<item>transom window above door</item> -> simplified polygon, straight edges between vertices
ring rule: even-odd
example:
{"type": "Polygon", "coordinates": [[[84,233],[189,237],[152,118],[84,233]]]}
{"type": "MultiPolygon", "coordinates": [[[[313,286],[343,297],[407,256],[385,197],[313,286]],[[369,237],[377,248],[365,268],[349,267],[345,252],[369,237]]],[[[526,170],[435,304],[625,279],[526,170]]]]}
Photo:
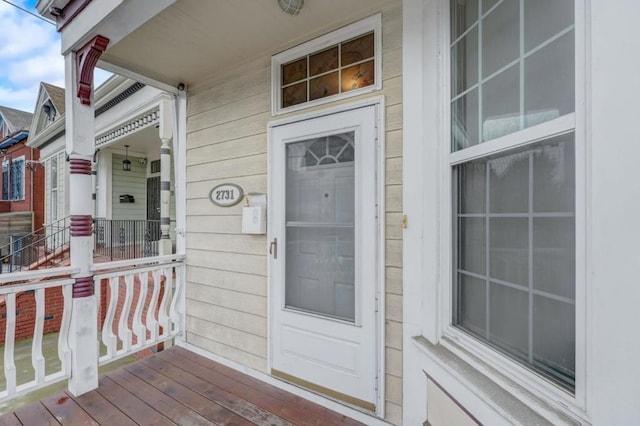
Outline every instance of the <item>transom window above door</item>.
{"type": "Polygon", "coordinates": [[[303,108],[381,88],[381,38],[380,34],[381,16],[378,14],[345,27],[274,56],[272,60],[272,108],[274,114],[303,108]]]}

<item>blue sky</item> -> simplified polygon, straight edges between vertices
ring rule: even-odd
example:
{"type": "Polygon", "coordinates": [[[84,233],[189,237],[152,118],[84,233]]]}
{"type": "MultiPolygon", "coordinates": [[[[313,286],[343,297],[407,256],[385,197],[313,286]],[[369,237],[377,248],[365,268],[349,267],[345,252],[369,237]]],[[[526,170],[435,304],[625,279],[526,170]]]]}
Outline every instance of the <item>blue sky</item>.
{"type": "MultiPolygon", "coordinates": [[[[54,25],[49,24],[11,6],[5,2],[0,0],[0,105],[14,108],[30,112],[34,111],[41,80],[64,88],[64,62],[60,52],[60,39],[54,25]]],[[[30,10],[37,14],[35,7],[37,0],[9,0],[10,2],[30,10]]],[[[102,82],[110,74],[100,71],[95,76],[98,83],[102,82]]]]}

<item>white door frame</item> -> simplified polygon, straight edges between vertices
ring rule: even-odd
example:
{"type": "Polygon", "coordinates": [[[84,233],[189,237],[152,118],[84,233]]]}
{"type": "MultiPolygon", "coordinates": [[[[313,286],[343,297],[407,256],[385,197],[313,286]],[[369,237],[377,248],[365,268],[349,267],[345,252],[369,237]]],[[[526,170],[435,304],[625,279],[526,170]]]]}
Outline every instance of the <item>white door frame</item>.
{"type": "MultiPolygon", "coordinates": [[[[376,190],[377,204],[376,215],[378,219],[377,239],[377,246],[376,250],[378,266],[376,288],[376,328],[377,372],[376,415],[385,418],[385,317],[385,284],[386,280],[385,257],[385,186],[386,182],[385,171],[385,101],[384,96],[375,96],[358,102],[350,103],[305,114],[270,121],[267,126],[268,148],[272,143],[272,134],[273,128],[280,126],[335,114],[369,106],[376,106],[376,190]]],[[[273,306],[272,299],[273,289],[271,265],[272,260],[268,259],[268,281],[268,310],[267,351],[268,373],[271,374],[273,359],[271,334],[273,314],[273,306]]],[[[273,238],[271,231],[273,227],[273,215],[269,214],[273,209],[272,198],[268,196],[267,245],[273,238]]],[[[271,150],[268,150],[268,174],[272,169],[273,160],[271,150]]],[[[272,191],[270,178],[268,178],[268,194],[272,191]]]]}

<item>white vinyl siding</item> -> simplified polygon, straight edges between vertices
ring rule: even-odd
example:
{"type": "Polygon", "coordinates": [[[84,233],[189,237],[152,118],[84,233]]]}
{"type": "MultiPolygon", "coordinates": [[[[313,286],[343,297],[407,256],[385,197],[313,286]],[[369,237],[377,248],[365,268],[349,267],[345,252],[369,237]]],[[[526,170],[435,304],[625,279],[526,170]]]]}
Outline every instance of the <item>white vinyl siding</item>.
{"type": "MultiPolygon", "coordinates": [[[[267,193],[267,124],[271,119],[271,57],[266,55],[233,70],[234,74],[221,75],[212,80],[190,88],[188,101],[187,188],[187,315],[187,339],[190,343],[260,371],[267,370],[267,279],[266,236],[240,234],[243,202],[233,207],[224,208],[213,205],[208,198],[210,190],[218,184],[228,182],[240,185],[245,191],[267,193]]],[[[382,10],[382,90],[372,96],[385,95],[386,181],[386,360],[386,419],[398,425],[402,420],[402,150],[402,16],[401,1],[394,0],[382,10]]],[[[308,108],[305,112],[352,102],[353,100],[339,101],[320,107],[308,108]]],[[[356,100],[372,95],[361,94],[356,100]]]]}
{"type": "Polygon", "coordinates": [[[122,171],[122,162],[125,158],[125,155],[116,154],[112,154],[112,219],[129,219],[146,220],[146,166],[140,165],[135,156],[129,155],[129,160],[131,160],[131,171],[122,171]],[[133,195],[135,202],[132,203],[120,203],[120,195],[133,195]]]}

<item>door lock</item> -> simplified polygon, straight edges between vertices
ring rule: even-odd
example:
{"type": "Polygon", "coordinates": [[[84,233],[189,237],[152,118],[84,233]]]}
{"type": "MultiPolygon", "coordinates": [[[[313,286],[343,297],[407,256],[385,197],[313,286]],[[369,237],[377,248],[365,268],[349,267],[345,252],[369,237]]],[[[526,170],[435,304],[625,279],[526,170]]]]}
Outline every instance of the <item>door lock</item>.
{"type": "Polygon", "coordinates": [[[269,254],[272,255],[273,255],[274,260],[277,259],[277,238],[274,238],[269,247],[269,254]]]}

